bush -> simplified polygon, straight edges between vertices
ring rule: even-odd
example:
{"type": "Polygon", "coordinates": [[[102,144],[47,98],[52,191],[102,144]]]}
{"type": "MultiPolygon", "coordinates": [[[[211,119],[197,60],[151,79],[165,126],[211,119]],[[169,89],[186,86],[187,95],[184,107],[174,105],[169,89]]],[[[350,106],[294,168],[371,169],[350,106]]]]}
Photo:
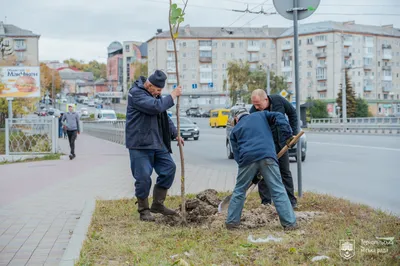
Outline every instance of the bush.
{"type": "Polygon", "coordinates": [[[21,132],[14,132],[16,133],[11,133],[10,138],[10,152],[34,152],[38,153],[45,152],[50,152],[51,150],[51,141],[48,135],[46,134],[41,135],[43,134],[26,135],[25,133],[21,132]]]}
{"type": "Polygon", "coordinates": [[[0,154],[5,154],[5,133],[4,131],[0,131],[0,154]]]}
{"type": "Polygon", "coordinates": [[[116,116],[117,114],[117,119],[120,120],[126,120],[126,115],[125,114],[117,113],[116,116]]]}

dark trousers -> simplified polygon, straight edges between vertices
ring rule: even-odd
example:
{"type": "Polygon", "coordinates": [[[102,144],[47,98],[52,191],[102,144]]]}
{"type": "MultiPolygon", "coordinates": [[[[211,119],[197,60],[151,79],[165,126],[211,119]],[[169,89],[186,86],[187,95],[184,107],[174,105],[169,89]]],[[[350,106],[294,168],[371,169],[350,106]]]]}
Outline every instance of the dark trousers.
{"type": "Polygon", "coordinates": [[[137,198],[144,199],[149,196],[152,181],[151,176],[153,168],[158,175],[156,182],[156,184],[160,187],[167,189],[171,187],[174,180],[176,170],[176,166],[169,152],[165,149],[154,150],[138,149],[129,149],[130,157],[131,171],[135,181],[135,195],[137,198]]]}
{"type": "Polygon", "coordinates": [[[77,130],[73,130],[75,131],[67,131],[68,138],[70,146],[71,154],[74,155],[75,155],[75,141],[77,137],[77,130]]]}
{"type": "MultiPolygon", "coordinates": [[[[296,204],[297,200],[294,194],[294,189],[293,180],[290,169],[289,154],[287,151],[280,159],[279,157],[279,167],[283,183],[290,201],[292,205],[296,204]]],[[[270,190],[266,184],[266,182],[259,182],[258,185],[259,194],[261,198],[262,202],[262,204],[271,204],[271,195],[270,190]]]]}

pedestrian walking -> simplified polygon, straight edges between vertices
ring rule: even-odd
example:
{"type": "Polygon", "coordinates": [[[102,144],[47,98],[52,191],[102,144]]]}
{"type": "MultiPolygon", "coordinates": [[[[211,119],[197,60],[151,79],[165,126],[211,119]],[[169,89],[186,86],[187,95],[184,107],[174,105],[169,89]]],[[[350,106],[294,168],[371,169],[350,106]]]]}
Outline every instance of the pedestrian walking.
{"type": "Polygon", "coordinates": [[[73,109],[73,105],[69,105],[68,108],[68,112],[64,113],[62,121],[65,123],[65,127],[68,137],[70,148],[70,153],[69,157],[71,161],[73,159],[76,157],[75,152],[75,141],[77,137],[78,134],[80,134],[79,116],[73,109]]]}
{"type": "Polygon", "coordinates": [[[145,221],[153,221],[155,220],[151,213],[160,213],[164,215],[175,215],[176,212],[164,206],[164,202],[168,190],[171,186],[175,176],[176,166],[171,156],[171,140],[175,138],[184,145],[183,139],[178,135],[177,130],[166,111],[174,105],[174,100],[183,93],[180,85],[170,93],[171,94],[161,98],[161,92],[164,87],[167,77],[164,72],[157,70],[146,79],[143,75],[134,83],[128,94],[128,100],[126,120],[126,146],[129,150],[131,171],[135,182],[135,195],[137,199],[140,220],[145,221]],[[150,209],[148,199],[152,182],[151,176],[153,168],[158,175],[153,191],[153,201],[150,209]]]}
{"type": "Polygon", "coordinates": [[[63,113],[60,113],[59,120],[58,118],[59,124],[59,129],[58,134],[59,132],[59,138],[62,138],[63,136],[63,130],[64,132],[62,119],[63,117],[63,113]]]}
{"type": "Polygon", "coordinates": [[[234,113],[235,125],[232,130],[230,136],[230,141],[235,160],[238,164],[238,174],[235,187],[229,204],[226,222],[226,226],[229,230],[238,228],[239,226],[247,190],[255,175],[259,172],[264,178],[259,182],[264,182],[270,190],[281,224],[285,230],[291,230],[297,227],[295,215],[281,178],[272,134],[270,124],[274,125],[280,129],[282,145],[283,145],[292,138],[292,131],[285,117],[281,113],[264,111],[251,114],[244,108],[238,108],[234,113]]]}
{"type": "MultiPolygon", "coordinates": [[[[295,108],[286,99],[279,95],[268,95],[263,89],[257,89],[252,92],[251,99],[253,105],[250,110],[250,113],[267,110],[273,112],[278,112],[288,117],[290,126],[294,135],[298,135],[298,121],[295,108]]],[[[294,193],[294,187],[292,175],[290,170],[289,153],[287,152],[278,159],[280,173],[281,173],[283,183],[293,208],[297,209],[297,199],[294,193]]],[[[258,189],[262,204],[271,204],[271,194],[269,189],[265,182],[259,182],[258,189]]],[[[276,125],[270,125],[277,154],[282,148],[280,139],[282,138],[276,125]]],[[[299,161],[302,158],[298,158],[299,161]]]]}

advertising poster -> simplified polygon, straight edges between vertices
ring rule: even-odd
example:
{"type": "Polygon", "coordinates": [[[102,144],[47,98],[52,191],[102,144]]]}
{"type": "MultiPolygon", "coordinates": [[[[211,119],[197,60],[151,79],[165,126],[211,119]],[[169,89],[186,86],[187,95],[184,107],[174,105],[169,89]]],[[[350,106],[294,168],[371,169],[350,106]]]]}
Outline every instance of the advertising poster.
{"type": "Polygon", "coordinates": [[[27,67],[11,66],[9,67],[0,67],[0,97],[4,98],[6,97],[23,98],[40,97],[40,67],[27,67]]]}

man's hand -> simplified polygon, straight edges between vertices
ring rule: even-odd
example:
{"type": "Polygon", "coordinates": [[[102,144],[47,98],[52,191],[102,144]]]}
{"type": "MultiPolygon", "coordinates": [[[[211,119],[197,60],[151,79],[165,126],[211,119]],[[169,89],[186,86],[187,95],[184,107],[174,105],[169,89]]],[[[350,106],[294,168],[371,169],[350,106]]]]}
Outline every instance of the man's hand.
{"type": "Polygon", "coordinates": [[[290,149],[291,147],[290,143],[294,138],[294,136],[292,136],[288,138],[286,142],[286,144],[290,149]]]}
{"type": "Polygon", "coordinates": [[[178,147],[180,142],[182,145],[183,147],[184,145],[184,139],[182,137],[178,136],[176,139],[178,143],[177,144],[178,147]]]}
{"type": "Polygon", "coordinates": [[[182,95],[182,88],[183,87],[179,86],[178,87],[174,89],[171,93],[172,98],[175,99],[177,97],[182,95]]]}

